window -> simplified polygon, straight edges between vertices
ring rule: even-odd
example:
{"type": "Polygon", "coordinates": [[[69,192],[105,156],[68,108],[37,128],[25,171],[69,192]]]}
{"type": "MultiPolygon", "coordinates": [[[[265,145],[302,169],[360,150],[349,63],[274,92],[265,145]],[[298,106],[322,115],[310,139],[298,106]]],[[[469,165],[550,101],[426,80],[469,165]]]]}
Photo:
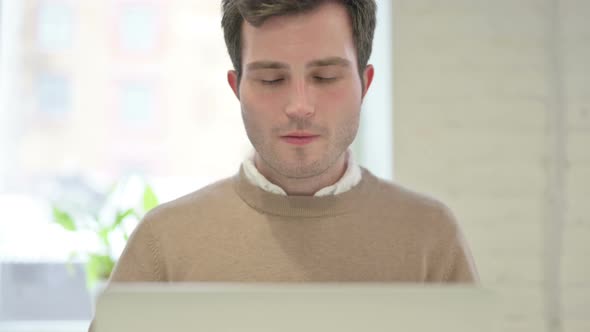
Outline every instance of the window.
{"type": "Polygon", "coordinates": [[[122,128],[135,129],[141,128],[146,129],[155,127],[155,123],[156,113],[161,113],[156,94],[158,90],[154,86],[154,84],[148,81],[128,81],[119,83],[117,112],[119,112],[119,116],[122,123],[122,128]]]}
{"type": "Polygon", "coordinates": [[[72,46],[74,29],[73,24],[74,15],[72,6],[65,1],[52,0],[47,0],[39,3],[37,9],[37,16],[35,21],[36,25],[37,47],[40,51],[49,52],[63,51],[72,46]]]}
{"type": "Polygon", "coordinates": [[[163,2],[145,1],[121,1],[113,8],[115,12],[114,18],[115,18],[114,26],[116,27],[113,37],[116,41],[116,47],[120,52],[139,55],[153,53],[161,46],[164,41],[163,30],[164,11],[167,9],[163,2]]]}
{"type": "MultiPolygon", "coordinates": [[[[72,249],[94,245],[88,236],[67,233],[51,221],[50,201],[74,198],[84,200],[78,204],[94,205],[115,180],[140,175],[152,184],[161,201],[171,200],[219,179],[236,173],[241,162],[251,148],[243,127],[238,103],[226,82],[225,74],[231,63],[227,54],[220,25],[219,1],[111,0],[107,1],[40,0],[0,1],[0,155],[10,157],[0,159],[0,207],[4,216],[0,223],[0,291],[9,287],[14,291],[1,293],[0,301],[27,300],[27,295],[16,290],[41,288],[50,284],[62,287],[79,287],[77,291],[62,289],[62,294],[71,294],[71,301],[88,301],[79,292],[84,283],[79,275],[70,280],[64,265],[72,249]]],[[[0,322],[4,319],[89,319],[88,302],[68,312],[55,312],[54,316],[38,314],[44,309],[34,305],[53,305],[49,303],[20,303],[30,311],[0,311],[0,322]]],[[[362,164],[367,155],[391,155],[391,143],[371,144],[362,139],[367,131],[361,128],[360,138],[354,147],[362,164]],[[381,149],[373,153],[366,149],[381,149]]],[[[390,110],[387,98],[391,87],[382,87],[381,92],[372,92],[368,97],[366,108],[390,110]]],[[[364,128],[382,124],[382,119],[368,116],[364,128]]],[[[392,67],[384,54],[381,66],[386,73],[392,67]]],[[[384,23],[380,23],[379,30],[390,31],[384,23]]],[[[376,43],[373,54],[381,53],[376,43]]],[[[386,10],[379,15],[390,15],[386,10]]]]}
{"type": "Polygon", "coordinates": [[[59,73],[44,72],[40,72],[36,78],[36,95],[37,109],[41,112],[40,116],[59,118],[65,117],[71,110],[71,84],[67,76],[59,73]]]}
{"type": "Polygon", "coordinates": [[[64,264],[68,260],[71,250],[94,246],[91,237],[65,231],[51,221],[51,201],[66,199],[81,204],[94,204],[114,181],[131,177],[146,179],[154,188],[161,201],[174,199],[219,178],[234,175],[250,147],[243,128],[237,102],[225,81],[225,72],[231,66],[219,26],[219,3],[191,1],[114,1],[25,0],[2,2],[1,8],[0,127],[1,155],[10,157],[0,159],[0,207],[5,211],[0,226],[0,293],[2,297],[0,320],[50,320],[89,319],[90,311],[82,274],[70,276],[64,264]],[[61,288],[68,310],[51,310],[57,303],[36,301],[26,294],[34,289],[48,296],[51,284],[61,288]]]}

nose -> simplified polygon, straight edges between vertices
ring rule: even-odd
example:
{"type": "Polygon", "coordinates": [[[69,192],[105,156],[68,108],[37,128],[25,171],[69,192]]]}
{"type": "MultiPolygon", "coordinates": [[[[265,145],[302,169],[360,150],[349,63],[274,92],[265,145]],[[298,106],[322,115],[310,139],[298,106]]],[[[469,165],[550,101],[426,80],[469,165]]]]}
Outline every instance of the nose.
{"type": "Polygon", "coordinates": [[[313,116],[315,112],[312,99],[307,85],[304,80],[300,80],[293,84],[288,104],[285,110],[286,115],[291,118],[309,118],[313,116]]]}

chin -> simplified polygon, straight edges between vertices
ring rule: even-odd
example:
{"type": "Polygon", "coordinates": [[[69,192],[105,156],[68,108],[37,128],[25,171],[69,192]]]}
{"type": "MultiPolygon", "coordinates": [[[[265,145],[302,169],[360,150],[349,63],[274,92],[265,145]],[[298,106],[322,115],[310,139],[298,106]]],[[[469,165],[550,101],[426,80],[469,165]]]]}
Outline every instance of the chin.
{"type": "Polygon", "coordinates": [[[317,160],[304,163],[284,165],[284,164],[278,167],[283,175],[292,178],[308,178],[316,176],[321,174],[327,170],[330,167],[325,165],[325,161],[317,160]]]}

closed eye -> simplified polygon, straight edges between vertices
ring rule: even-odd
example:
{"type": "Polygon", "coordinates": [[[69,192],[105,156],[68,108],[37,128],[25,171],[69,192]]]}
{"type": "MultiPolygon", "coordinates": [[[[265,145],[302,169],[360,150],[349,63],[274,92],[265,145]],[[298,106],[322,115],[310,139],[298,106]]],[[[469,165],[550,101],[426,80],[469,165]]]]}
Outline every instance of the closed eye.
{"type": "Polygon", "coordinates": [[[261,83],[265,85],[275,85],[285,80],[282,78],[277,78],[279,79],[269,80],[261,80],[261,83]]]}
{"type": "Polygon", "coordinates": [[[338,78],[336,77],[330,77],[318,76],[314,76],[314,80],[325,83],[329,82],[334,81],[338,78]]]}

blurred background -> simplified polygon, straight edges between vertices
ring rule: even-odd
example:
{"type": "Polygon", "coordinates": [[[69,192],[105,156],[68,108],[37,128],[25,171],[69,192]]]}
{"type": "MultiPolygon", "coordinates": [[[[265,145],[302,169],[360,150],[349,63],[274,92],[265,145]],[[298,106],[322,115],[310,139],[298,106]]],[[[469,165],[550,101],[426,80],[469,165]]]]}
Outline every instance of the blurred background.
{"type": "MultiPolygon", "coordinates": [[[[251,148],[242,125],[239,105],[226,83],[226,72],[231,66],[220,27],[219,1],[159,0],[0,0],[0,243],[0,331],[84,331],[91,316],[93,290],[110,263],[122,250],[127,236],[148,208],[198,189],[211,182],[234,174],[251,148]]],[[[352,148],[358,160],[377,175],[441,199],[455,212],[473,251],[484,287],[492,288],[502,296],[502,331],[590,331],[590,23],[590,0],[457,1],[409,0],[381,1],[372,59],[377,75],[363,107],[361,130],[352,148]]]]}

